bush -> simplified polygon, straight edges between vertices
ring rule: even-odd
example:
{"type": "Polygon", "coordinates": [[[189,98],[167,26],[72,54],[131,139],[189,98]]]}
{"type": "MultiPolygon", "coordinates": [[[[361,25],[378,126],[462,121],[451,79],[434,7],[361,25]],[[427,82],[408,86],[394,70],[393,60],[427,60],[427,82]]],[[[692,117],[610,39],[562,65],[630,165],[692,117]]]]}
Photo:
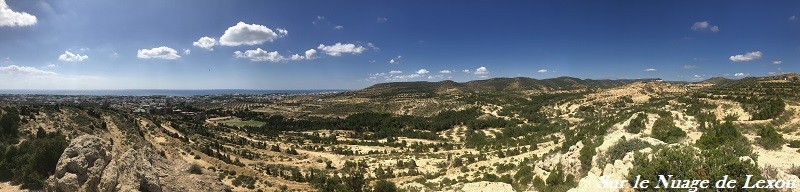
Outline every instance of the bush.
{"type": "Polygon", "coordinates": [[[56,165],[61,155],[68,144],[67,140],[59,133],[53,133],[40,138],[34,138],[24,141],[18,146],[4,146],[0,143],[0,147],[3,151],[0,155],[0,181],[6,181],[10,180],[21,185],[22,189],[41,189],[44,185],[44,180],[55,171],[56,165]]]}
{"type": "Polygon", "coordinates": [[[374,188],[373,189],[374,192],[395,192],[399,191],[394,183],[384,180],[378,180],[375,184],[374,188]]]}
{"type": "Polygon", "coordinates": [[[800,148],[800,140],[794,140],[787,142],[789,143],[788,147],[795,148],[800,148]]]}
{"type": "Polygon", "coordinates": [[[631,120],[628,126],[625,127],[625,130],[629,133],[637,134],[641,132],[645,127],[645,123],[644,122],[646,119],[647,115],[645,114],[638,114],[637,117],[631,120]]]}
{"type": "MultiPolygon", "coordinates": [[[[737,156],[727,151],[718,149],[706,150],[698,150],[690,146],[679,146],[677,147],[667,147],[655,150],[652,154],[652,159],[648,158],[648,154],[636,153],[633,165],[628,175],[630,182],[634,181],[636,176],[640,175],[642,180],[658,181],[657,175],[673,175],[673,180],[689,179],[712,180],[718,180],[727,174],[731,180],[744,181],[747,175],[753,175],[753,180],[758,180],[762,179],[760,170],[752,160],[742,160],[737,156]]],[[[742,181],[736,187],[741,187],[742,181]]]]}
{"type": "Polygon", "coordinates": [[[628,152],[636,151],[653,146],[649,143],[637,138],[629,140],[623,137],[610,147],[608,149],[606,153],[607,159],[609,163],[613,163],[616,160],[621,160],[628,152]]]}
{"type": "Polygon", "coordinates": [[[730,120],[726,122],[716,125],[706,130],[700,138],[696,142],[698,147],[705,150],[718,149],[726,150],[737,156],[747,156],[752,152],[752,148],[747,138],[743,136],[730,120]]]}
{"type": "Polygon", "coordinates": [[[653,137],[667,143],[676,143],[687,135],[683,130],[675,126],[671,118],[664,118],[662,117],[654,122],[652,133],[653,137]]]}
{"type": "Polygon", "coordinates": [[[202,174],[202,167],[196,164],[191,164],[188,169],[188,172],[192,174],[202,174]]]}
{"type": "Polygon", "coordinates": [[[761,137],[757,139],[757,143],[764,148],[769,150],[780,149],[784,143],[785,142],[781,134],[776,132],[774,128],[772,127],[764,127],[759,130],[758,135],[761,137]]]}

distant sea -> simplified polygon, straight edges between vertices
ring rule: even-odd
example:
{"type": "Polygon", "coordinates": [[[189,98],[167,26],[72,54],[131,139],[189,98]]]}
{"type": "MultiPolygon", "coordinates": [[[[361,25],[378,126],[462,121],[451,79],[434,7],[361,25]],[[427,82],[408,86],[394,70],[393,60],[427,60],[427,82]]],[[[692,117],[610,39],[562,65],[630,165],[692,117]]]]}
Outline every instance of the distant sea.
{"type": "Polygon", "coordinates": [[[269,94],[278,94],[282,93],[289,94],[314,93],[327,92],[335,92],[348,91],[346,90],[259,90],[237,89],[221,89],[199,90],[179,90],[157,89],[139,89],[117,90],[16,90],[10,89],[8,90],[0,90],[0,94],[18,94],[41,95],[84,95],[107,96],[150,96],[154,95],[177,96],[217,95],[244,94],[248,95],[269,94]]]}

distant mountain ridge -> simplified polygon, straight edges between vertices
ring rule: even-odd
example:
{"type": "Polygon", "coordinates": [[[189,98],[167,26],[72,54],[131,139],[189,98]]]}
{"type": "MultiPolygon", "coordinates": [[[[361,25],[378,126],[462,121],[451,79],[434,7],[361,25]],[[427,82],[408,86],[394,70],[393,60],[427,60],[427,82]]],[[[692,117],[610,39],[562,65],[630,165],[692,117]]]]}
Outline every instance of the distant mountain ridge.
{"type": "Polygon", "coordinates": [[[435,82],[420,81],[414,82],[393,82],[376,84],[358,91],[357,93],[372,95],[395,94],[430,94],[439,93],[445,91],[470,92],[507,91],[542,90],[561,90],[614,87],[636,82],[640,82],[659,81],[661,79],[633,79],[603,80],[581,79],[567,76],[561,77],[545,79],[537,79],[525,77],[508,77],[494,78],[482,80],[475,80],[461,83],[450,80],[435,82]]]}

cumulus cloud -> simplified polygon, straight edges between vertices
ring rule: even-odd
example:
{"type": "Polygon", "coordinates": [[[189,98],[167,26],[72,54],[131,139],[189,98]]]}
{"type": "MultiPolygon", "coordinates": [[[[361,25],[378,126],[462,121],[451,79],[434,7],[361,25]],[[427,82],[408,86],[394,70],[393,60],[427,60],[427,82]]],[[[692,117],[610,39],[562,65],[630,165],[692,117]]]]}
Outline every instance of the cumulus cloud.
{"type": "Polygon", "coordinates": [[[549,71],[546,69],[541,69],[536,72],[540,73],[546,73],[549,71]]]}
{"type": "Polygon", "coordinates": [[[191,50],[189,49],[183,49],[184,55],[190,55],[191,54],[191,50]]]}
{"type": "Polygon", "coordinates": [[[344,27],[340,25],[336,25],[335,27],[334,25],[334,29],[339,30],[343,29],[344,27]]]}
{"type": "Polygon", "coordinates": [[[449,70],[443,70],[438,73],[447,74],[453,73],[449,70]]]}
{"type": "Polygon", "coordinates": [[[417,71],[416,74],[423,75],[429,73],[429,71],[425,69],[421,69],[417,71]]]}
{"type": "Polygon", "coordinates": [[[717,26],[713,26],[707,21],[703,21],[699,22],[695,22],[692,26],[691,29],[695,31],[700,31],[709,30],[713,32],[717,32],[719,31],[719,27],[717,26]]]}
{"type": "Polygon", "coordinates": [[[259,48],[255,49],[257,50],[248,50],[244,52],[238,51],[234,52],[234,56],[237,58],[244,58],[249,59],[252,61],[263,61],[278,62],[287,60],[288,59],[281,55],[276,51],[268,52],[263,50],[259,48]]]}
{"type": "Polygon", "coordinates": [[[394,70],[389,72],[391,74],[398,74],[402,73],[402,71],[398,71],[394,70]]]}
{"type": "Polygon", "coordinates": [[[63,55],[62,53],[59,57],[59,60],[63,61],[72,62],[80,62],[85,60],[89,58],[87,55],[74,54],[68,51],[65,51],[63,55]]]}
{"type": "Polygon", "coordinates": [[[756,52],[750,52],[743,54],[731,56],[729,58],[731,61],[738,62],[750,61],[755,60],[761,58],[763,54],[759,51],[754,51],[756,52]]]}
{"type": "Polygon", "coordinates": [[[0,74],[9,75],[13,75],[34,76],[54,76],[58,74],[54,72],[41,70],[34,67],[22,66],[12,65],[8,65],[10,66],[0,67],[0,74]]]}
{"type": "Polygon", "coordinates": [[[776,64],[782,64],[782,61],[780,60],[776,60],[771,63],[778,65],[776,64]]]}
{"type": "Polygon", "coordinates": [[[468,73],[472,72],[468,69],[465,69],[461,71],[464,73],[468,73]]]}
{"type": "Polygon", "coordinates": [[[486,67],[480,66],[482,67],[477,68],[474,73],[474,74],[479,75],[484,75],[489,73],[488,69],[486,67]]]}
{"type": "Polygon", "coordinates": [[[748,73],[737,73],[733,75],[736,77],[746,77],[751,75],[748,73]]]}
{"type": "Polygon", "coordinates": [[[214,47],[217,43],[217,40],[213,38],[205,36],[203,37],[202,37],[195,42],[193,42],[193,44],[194,46],[206,49],[210,51],[213,51],[213,45],[214,47]]]}
{"type": "Polygon", "coordinates": [[[180,58],[177,51],[171,48],[164,46],[159,47],[150,49],[144,49],[138,50],[137,55],[138,58],[147,59],[171,59],[169,60],[180,58]]]}
{"type": "Polygon", "coordinates": [[[263,25],[253,24],[248,24],[243,22],[239,22],[234,26],[228,28],[219,40],[220,45],[229,46],[252,45],[256,45],[261,44],[265,42],[271,42],[280,37],[284,36],[289,33],[284,29],[278,29],[277,33],[271,29],[263,25]]]}
{"type": "Polygon", "coordinates": [[[308,59],[312,59],[316,58],[317,52],[315,49],[310,49],[306,51],[305,52],[305,58],[308,59]]]}
{"type": "Polygon", "coordinates": [[[25,12],[16,12],[12,10],[7,4],[5,0],[0,0],[0,27],[9,27],[26,26],[30,26],[36,24],[37,20],[36,16],[30,14],[25,12]]]}
{"type": "Polygon", "coordinates": [[[291,56],[290,59],[293,60],[301,60],[306,58],[303,56],[298,55],[300,54],[295,54],[291,56]]]}
{"type": "Polygon", "coordinates": [[[316,48],[322,51],[326,54],[332,56],[340,56],[344,53],[357,54],[359,54],[365,51],[366,49],[362,46],[357,45],[353,44],[348,44],[336,43],[336,44],[328,46],[324,45],[325,44],[321,44],[316,48]]]}
{"type": "Polygon", "coordinates": [[[646,69],[643,70],[646,72],[651,72],[656,71],[656,69],[650,68],[646,69]]]}

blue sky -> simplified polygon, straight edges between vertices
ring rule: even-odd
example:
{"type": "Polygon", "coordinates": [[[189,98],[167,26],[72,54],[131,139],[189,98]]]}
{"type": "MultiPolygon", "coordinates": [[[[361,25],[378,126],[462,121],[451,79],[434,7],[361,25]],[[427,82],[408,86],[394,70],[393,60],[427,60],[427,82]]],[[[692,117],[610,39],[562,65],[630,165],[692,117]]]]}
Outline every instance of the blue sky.
{"type": "Polygon", "coordinates": [[[68,1],[28,0],[0,0],[0,89],[358,89],[377,83],[396,81],[438,81],[450,79],[460,82],[495,77],[516,77],[549,78],[563,76],[598,79],[639,78],[661,78],[669,80],[693,81],[719,76],[736,78],[800,71],[800,1],[459,1],[167,1],[153,0],[131,1],[94,0],[68,1]]]}

